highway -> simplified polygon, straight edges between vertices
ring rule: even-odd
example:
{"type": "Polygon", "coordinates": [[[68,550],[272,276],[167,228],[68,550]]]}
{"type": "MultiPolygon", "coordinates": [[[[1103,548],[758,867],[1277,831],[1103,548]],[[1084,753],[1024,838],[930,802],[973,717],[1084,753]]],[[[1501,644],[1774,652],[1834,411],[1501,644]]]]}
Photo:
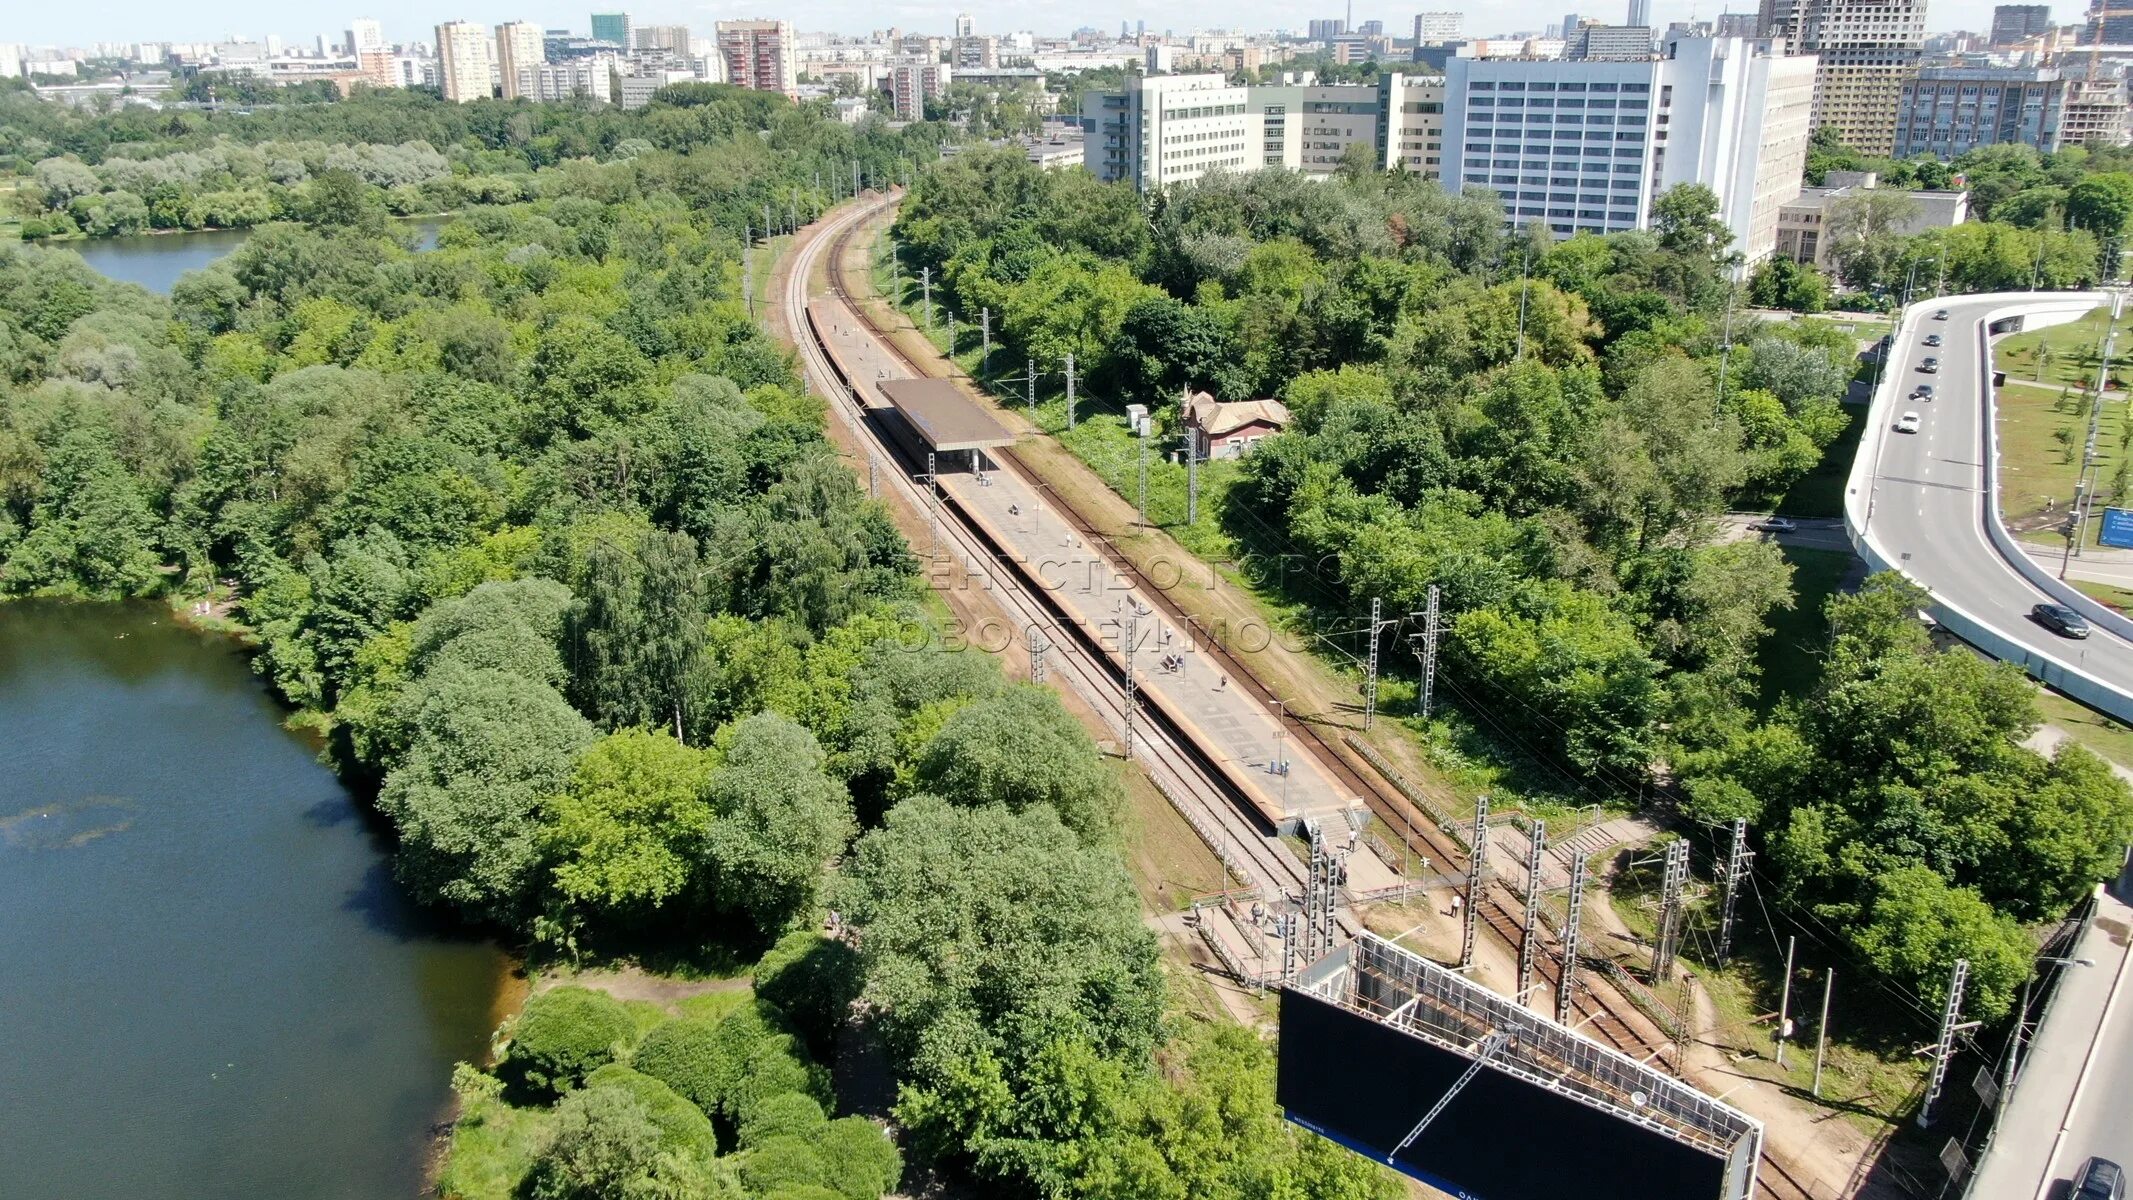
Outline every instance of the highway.
{"type": "Polygon", "coordinates": [[[1857,472],[1847,509],[1856,538],[1879,550],[1881,558],[1927,589],[1938,604],[1960,610],[1948,624],[1988,652],[2021,663],[2033,673],[2050,677],[2045,659],[2133,695],[2133,641],[2100,625],[2086,641],[2063,638],[2029,618],[2032,605],[2057,599],[2032,578],[2023,575],[1988,535],[1987,521],[1996,521],[1986,484],[1990,354],[1983,327],[1987,314],[2021,304],[2021,297],[1986,298],[1952,298],[1915,305],[1899,328],[1888,364],[1889,376],[1871,408],[1862,454],[1872,454],[1863,485],[1857,472]],[[1896,432],[1892,423],[1906,410],[1920,414],[1918,433],[1896,432]],[[1932,401],[1910,397],[1918,384],[1932,384],[1937,396],[1932,401]],[[1938,373],[1924,373],[1919,366],[1929,356],[1940,359],[1938,373]],[[1983,639],[1963,627],[1962,616],[1982,627],[1983,639]],[[1930,348],[1922,340],[1940,334],[1944,345],[1930,348]],[[1931,316],[1943,308],[1949,315],[1944,321],[1931,316]]]}

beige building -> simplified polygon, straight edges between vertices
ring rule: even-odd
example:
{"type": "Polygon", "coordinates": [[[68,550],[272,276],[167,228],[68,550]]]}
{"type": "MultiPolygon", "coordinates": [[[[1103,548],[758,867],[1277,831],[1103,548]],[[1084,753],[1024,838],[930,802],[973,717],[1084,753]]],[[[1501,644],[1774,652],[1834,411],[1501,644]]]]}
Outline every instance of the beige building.
{"type": "Polygon", "coordinates": [[[461,104],[492,96],[488,30],[479,24],[465,21],[454,21],[436,26],[435,30],[440,89],[445,100],[461,104]]]}
{"type": "Polygon", "coordinates": [[[691,55],[691,35],[686,25],[655,25],[633,28],[634,49],[643,50],[663,51],[677,59],[688,59],[691,55]]]}
{"type": "Polygon", "coordinates": [[[1382,166],[1387,169],[1399,168],[1434,179],[1442,175],[1445,89],[1442,76],[1406,76],[1395,73],[1381,76],[1383,119],[1390,125],[1383,139],[1382,166]]]}
{"type": "Polygon", "coordinates": [[[1251,167],[1280,167],[1316,176],[1332,175],[1351,145],[1364,145],[1376,160],[1379,88],[1371,85],[1333,85],[1325,86],[1273,86],[1248,88],[1248,112],[1257,118],[1259,152],[1249,157],[1251,167]]]}
{"type": "Polygon", "coordinates": [[[1897,120],[1904,84],[1916,74],[1924,39],[1925,0],[1761,0],[1760,31],[1764,38],[1783,38],[1794,53],[1818,57],[1812,124],[1836,126],[1846,143],[1868,155],[1888,156],[1894,153],[1897,120]]]}
{"type": "Polygon", "coordinates": [[[906,120],[923,120],[926,101],[943,99],[952,76],[952,69],[944,64],[918,57],[901,57],[890,61],[888,83],[893,110],[898,118],[906,120]]]}
{"type": "MultiPolygon", "coordinates": [[[[1776,235],[1776,255],[1828,271],[1832,266],[1829,220],[1831,207],[1876,187],[1877,177],[1873,172],[1830,171],[1823,186],[1802,188],[1799,195],[1781,205],[1776,235]]],[[[1916,212],[1893,231],[1907,235],[1932,229],[1953,227],[1967,219],[1969,195],[1964,191],[1908,191],[1916,212]]]]}
{"type": "Polygon", "coordinates": [[[753,90],[782,93],[790,97],[798,95],[794,53],[794,38],[790,24],[782,19],[718,21],[716,27],[717,44],[724,63],[726,80],[732,85],[753,90]]]}
{"type": "Polygon", "coordinates": [[[528,94],[521,90],[520,72],[546,62],[542,27],[534,22],[518,21],[496,26],[496,60],[502,98],[509,100],[528,94]]]}

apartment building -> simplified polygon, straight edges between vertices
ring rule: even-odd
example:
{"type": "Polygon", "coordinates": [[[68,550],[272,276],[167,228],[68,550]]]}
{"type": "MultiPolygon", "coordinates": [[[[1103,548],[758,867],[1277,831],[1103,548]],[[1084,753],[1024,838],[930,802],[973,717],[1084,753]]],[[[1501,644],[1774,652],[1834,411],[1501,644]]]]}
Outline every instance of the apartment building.
{"type": "Polygon", "coordinates": [[[1794,53],[1817,56],[1813,124],[1836,126],[1844,141],[1868,155],[1888,156],[1894,153],[1897,111],[1904,83],[1916,74],[1924,39],[1925,0],[1762,0],[1759,27],[1763,38],[1781,38],[1794,53]]]}
{"type": "Polygon", "coordinates": [[[385,39],[381,22],[371,18],[357,18],[351,20],[345,34],[345,47],[348,54],[358,56],[367,51],[389,50],[389,44],[385,39]]]}
{"type": "Polygon", "coordinates": [[[1463,12],[1420,12],[1414,17],[1413,38],[1417,45],[1430,45],[1459,40],[1463,35],[1463,12]]]}
{"type": "Polygon", "coordinates": [[[1383,169],[1398,169],[1432,178],[1441,176],[1445,117],[1445,90],[1443,78],[1430,76],[1407,76],[1396,73],[1381,74],[1377,91],[1379,115],[1377,120],[1379,161],[1383,169]]]}
{"type": "Polygon", "coordinates": [[[1903,84],[1897,115],[1895,157],[1905,160],[1924,153],[1946,161],[1984,144],[2021,143],[2047,153],[2059,147],[2066,89],[2057,68],[1950,67],[1922,67],[1915,78],[1903,84]]]}
{"type": "Polygon", "coordinates": [[[904,56],[888,61],[888,82],[895,115],[903,120],[923,120],[926,101],[943,99],[952,78],[952,68],[930,59],[916,56],[904,56]]]}
{"type": "Polygon", "coordinates": [[[566,100],[582,95],[605,103],[613,99],[613,74],[619,63],[612,55],[597,57],[580,57],[552,63],[540,62],[518,65],[510,79],[512,94],[536,101],[566,100]]]}
{"type": "Polygon", "coordinates": [[[525,95],[529,99],[539,98],[523,92],[520,84],[521,72],[545,63],[545,45],[542,27],[536,23],[521,21],[496,26],[496,62],[502,98],[509,100],[525,95]]]}
{"type": "Polygon", "coordinates": [[[991,35],[958,36],[952,43],[952,64],[959,70],[990,70],[999,68],[999,38],[991,35]]]}
{"type": "Polygon", "coordinates": [[[1999,5],[1994,8],[1988,43],[1995,47],[2013,47],[2029,39],[2046,33],[2054,28],[2049,5],[1999,5]]]}
{"type": "Polygon", "coordinates": [[[480,24],[466,21],[453,21],[435,26],[436,47],[439,71],[439,85],[444,99],[450,102],[465,103],[491,96],[491,73],[488,30],[480,24]]]}
{"type": "Polygon", "coordinates": [[[2129,125],[2126,79],[2110,72],[2115,68],[2105,66],[2097,79],[2077,78],[2068,80],[2061,121],[2060,140],[2062,145],[2096,145],[2126,146],[2133,138],[2133,125],[2129,125]]]}
{"type": "Polygon", "coordinates": [[[1450,190],[1487,186],[1503,196],[1507,218],[1519,224],[1540,221],[1559,237],[1581,232],[1608,233],[1644,227],[1656,196],[1683,182],[1711,187],[1746,266],[1767,257],[1774,247],[1779,207],[1797,192],[1811,126],[1815,60],[1778,53],[1770,43],[1740,39],[1680,38],[1668,41],[1661,56],[1643,61],[1562,61],[1453,59],[1446,77],[1443,179],[1450,190]]]}
{"type": "Polygon", "coordinates": [[[1654,40],[1651,28],[1643,26],[1616,26],[1582,25],[1566,37],[1563,58],[1578,61],[1644,60],[1652,57],[1654,40]]]}
{"type": "Polygon", "coordinates": [[[633,48],[640,51],[651,51],[665,54],[676,60],[688,60],[691,56],[691,36],[687,25],[654,25],[635,28],[633,32],[633,48]]]}
{"type": "Polygon", "coordinates": [[[1258,135],[1258,154],[1247,156],[1248,168],[1279,167],[1316,176],[1329,175],[1336,169],[1351,146],[1362,146],[1376,154],[1380,113],[1379,87],[1367,85],[1277,86],[1247,88],[1247,110],[1258,135]]]}
{"type": "Polygon", "coordinates": [[[626,50],[633,46],[633,22],[628,13],[592,13],[590,17],[590,34],[592,39],[612,43],[615,47],[626,50]]]}
{"type": "MultiPolygon", "coordinates": [[[[1193,181],[1212,170],[1239,172],[1263,167],[1265,152],[1260,130],[1261,115],[1250,112],[1250,88],[1232,85],[1219,73],[1128,77],[1123,91],[1084,93],[1082,114],[1085,130],[1084,165],[1102,181],[1126,180],[1142,191],[1193,181]]],[[[1282,154],[1289,154],[1285,123],[1282,154]]]]}
{"type": "Polygon", "coordinates": [[[2107,0],[2091,0],[2087,15],[2087,44],[2122,45],[2133,42],[2133,9],[2120,4],[2113,5],[2107,0]]]}
{"type": "Polygon", "coordinates": [[[736,86],[761,91],[780,92],[788,96],[797,96],[797,80],[794,61],[794,40],[790,24],[782,19],[718,21],[716,25],[717,43],[724,64],[726,81],[736,86]]]}

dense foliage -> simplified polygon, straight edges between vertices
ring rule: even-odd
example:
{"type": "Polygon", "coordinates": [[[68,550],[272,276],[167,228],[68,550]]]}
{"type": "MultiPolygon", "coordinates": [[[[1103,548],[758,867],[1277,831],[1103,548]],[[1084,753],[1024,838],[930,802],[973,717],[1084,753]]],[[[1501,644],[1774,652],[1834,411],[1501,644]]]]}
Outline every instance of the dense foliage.
{"type": "MultiPolygon", "coordinates": [[[[1007,1194],[1055,1194],[1086,1179],[1065,1165],[1156,1139],[1130,1169],[1231,1179],[1220,1196],[1385,1197],[1388,1176],[1273,1118],[1267,1048],[1248,1038],[1226,1058],[1222,1120],[1265,1137],[1235,1172],[1198,1160],[1161,1125],[1210,1110],[1157,1068],[1167,1033],[1153,941],[1117,853],[1122,797],[1116,773],[1049,691],[1006,683],[991,660],[929,641],[913,556],[823,437],[823,409],[751,320],[741,294],[741,229],[768,203],[805,207],[818,164],[893,164],[901,144],[877,126],[854,131],[788,105],[683,89],[638,114],[383,97],[260,111],[260,139],[317,137],[330,157],[374,157],[419,139],[452,161],[524,146],[512,122],[587,139],[588,157],[512,161],[528,186],[443,226],[435,250],[417,253],[385,230],[374,185],[339,182],[164,298],[105,281],[64,250],[0,249],[0,592],[98,598],[163,594],[248,632],[261,674],[329,738],[329,753],[392,827],[398,873],[415,895],[558,960],[634,955],[753,968],[763,1003],[663,1020],[595,993],[557,988],[531,1002],[495,1075],[467,1070],[454,1188],[470,1195],[876,1197],[900,1178],[899,1154],[870,1121],[837,1119],[822,1067],[858,1012],[879,1032],[917,1153],[1007,1194]],[[1088,1081],[1136,1096],[1117,1124],[1060,1119],[1056,1088],[1088,1081]],[[837,941],[816,934],[832,901],[845,909],[837,941]]],[[[38,111],[5,131],[107,167],[123,143],[201,155],[255,146],[226,121],[38,111]]]]}

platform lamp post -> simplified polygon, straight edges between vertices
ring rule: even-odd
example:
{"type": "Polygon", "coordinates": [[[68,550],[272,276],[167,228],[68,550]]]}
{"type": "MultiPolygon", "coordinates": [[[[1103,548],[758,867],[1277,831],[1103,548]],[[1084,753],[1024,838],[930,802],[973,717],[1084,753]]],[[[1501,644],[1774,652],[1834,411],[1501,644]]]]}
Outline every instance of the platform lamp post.
{"type": "MultiPolygon", "coordinates": [[[[2028,1026],[2028,1017],[2035,975],[2034,968],[2025,980],[2021,1002],[2007,1055],[2002,1077],[1999,1101],[2002,1106],[2006,1104],[2019,1078],[2019,1063],[2028,1026]]],[[[2094,967],[2096,962],[2090,957],[2041,956],[2033,961],[2033,966],[2046,965],[2094,967]]]]}

